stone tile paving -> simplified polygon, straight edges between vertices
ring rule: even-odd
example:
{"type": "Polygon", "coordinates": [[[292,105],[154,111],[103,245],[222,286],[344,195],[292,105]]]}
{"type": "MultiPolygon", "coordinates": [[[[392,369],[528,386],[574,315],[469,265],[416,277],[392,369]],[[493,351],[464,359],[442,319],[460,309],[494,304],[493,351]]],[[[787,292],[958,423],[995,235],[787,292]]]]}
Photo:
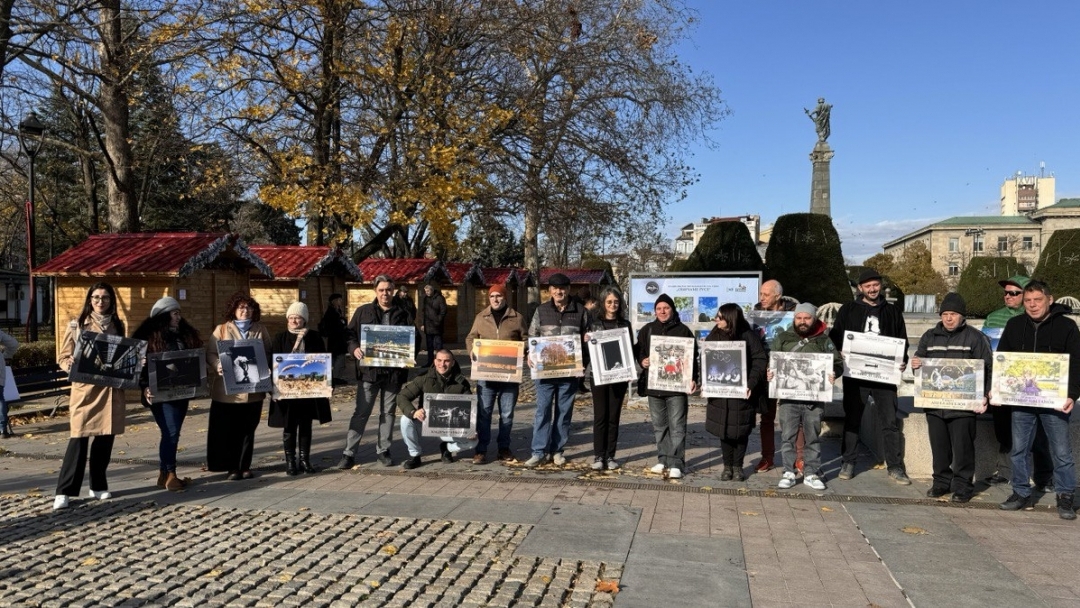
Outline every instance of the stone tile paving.
{"type": "Polygon", "coordinates": [[[612,594],[596,590],[598,579],[618,584],[623,564],[513,555],[532,526],[476,522],[322,514],[307,511],[283,512],[176,505],[161,506],[149,501],[119,500],[83,503],[67,511],[52,513],[40,493],[0,496],[0,606],[372,606],[455,607],[464,605],[602,607],[612,606],[612,594]]]}

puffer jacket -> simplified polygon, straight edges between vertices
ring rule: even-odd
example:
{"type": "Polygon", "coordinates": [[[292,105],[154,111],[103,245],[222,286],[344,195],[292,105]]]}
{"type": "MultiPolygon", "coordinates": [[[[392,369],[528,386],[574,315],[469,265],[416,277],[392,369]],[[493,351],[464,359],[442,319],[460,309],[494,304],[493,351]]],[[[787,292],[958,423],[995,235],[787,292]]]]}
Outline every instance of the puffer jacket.
{"type": "Polygon", "coordinates": [[[425,373],[402,386],[396,398],[396,403],[401,415],[411,419],[417,408],[423,407],[423,399],[425,394],[471,394],[471,386],[462,373],[459,364],[455,361],[446,376],[440,375],[433,366],[425,373]]]}

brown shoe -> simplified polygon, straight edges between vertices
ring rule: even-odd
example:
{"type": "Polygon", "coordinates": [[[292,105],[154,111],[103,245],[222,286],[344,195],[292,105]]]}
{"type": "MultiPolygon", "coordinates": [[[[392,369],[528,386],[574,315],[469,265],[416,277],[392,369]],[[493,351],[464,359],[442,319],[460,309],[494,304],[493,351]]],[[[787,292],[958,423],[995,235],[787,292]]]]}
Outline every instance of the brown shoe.
{"type": "Polygon", "coordinates": [[[485,454],[481,453],[476,453],[472,458],[472,464],[483,464],[486,459],[485,454]]]}
{"type": "Polygon", "coordinates": [[[157,487],[162,488],[166,488],[166,485],[168,477],[168,473],[164,471],[161,471],[157,480],[157,487]]]}
{"type": "Polygon", "coordinates": [[[773,462],[768,460],[764,459],[760,461],[755,470],[760,473],[762,472],[766,472],[774,468],[773,462]]]}
{"type": "Polygon", "coordinates": [[[181,491],[187,486],[186,482],[176,476],[175,472],[169,472],[164,486],[168,491],[181,491]]]}
{"type": "Polygon", "coordinates": [[[498,460],[503,461],[511,461],[516,459],[510,449],[506,448],[502,448],[498,450],[498,460]]]}

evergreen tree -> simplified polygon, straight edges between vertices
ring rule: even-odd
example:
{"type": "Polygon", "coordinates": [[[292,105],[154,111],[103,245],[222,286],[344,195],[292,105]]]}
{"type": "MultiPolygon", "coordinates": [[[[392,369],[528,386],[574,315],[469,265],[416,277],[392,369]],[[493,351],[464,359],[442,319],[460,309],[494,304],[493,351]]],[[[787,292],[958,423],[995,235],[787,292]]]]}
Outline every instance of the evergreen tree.
{"type": "Polygon", "coordinates": [[[1014,257],[975,257],[967,265],[962,273],[956,291],[965,299],[968,317],[984,317],[991,312],[1003,306],[1002,291],[998,281],[1017,275],[1027,275],[1027,269],[1014,257]]]}
{"type": "Polygon", "coordinates": [[[478,214],[470,224],[465,237],[460,243],[457,254],[461,260],[476,263],[483,267],[521,267],[524,262],[524,247],[522,241],[500,219],[488,214],[478,214]]]}
{"type": "Polygon", "coordinates": [[[799,300],[819,305],[831,302],[844,303],[852,299],[850,285],[846,277],[840,239],[830,217],[821,214],[797,213],[780,216],[775,223],[766,254],[770,277],[781,282],[785,293],[799,300]]]}
{"type": "Polygon", "coordinates": [[[764,271],[764,265],[748,229],[743,223],[737,221],[715,222],[708,227],[692,253],[682,266],[681,270],[689,272],[740,271],[764,271]]]}
{"type": "Polygon", "coordinates": [[[1038,264],[1032,276],[1047,283],[1056,299],[1065,296],[1080,297],[1080,237],[1080,229],[1055,230],[1044,246],[1038,264]]]}

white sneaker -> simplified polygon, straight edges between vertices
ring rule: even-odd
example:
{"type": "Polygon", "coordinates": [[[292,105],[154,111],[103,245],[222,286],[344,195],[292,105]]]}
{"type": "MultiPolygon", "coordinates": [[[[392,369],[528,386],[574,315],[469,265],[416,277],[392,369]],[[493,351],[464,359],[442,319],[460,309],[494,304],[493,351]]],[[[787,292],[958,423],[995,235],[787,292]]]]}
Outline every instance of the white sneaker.
{"type": "Polygon", "coordinates": [[[69,507],[69,497],[65,495],[56,495],[54,501],[53,506],[53,510],[65,509],[69,507]]]}
{"type": "Polygon", "coordinates": [[[562,466],[566,464],[567,460],[562,453],[556,453],[553,457],[554,464],[558,466],[562,466]]]}
{"type": "Polygon", "coordinates": [[[663,474],[665,467],[662,463],[658,463],[651,467],[649,471],[656,474],[663,474]]]}
{"type": "Polygon", "coordinates": [[[591,465],[591,469],[597,471],[603,470],[606,467],[603,461],[599,459],[595,459],[591,465]]]}
{"type": "Polygon", "coordinates": [[[796,484],[796,476],[793,472],[789,472],[785,471],[782,476],[778,483],[778,487],[781,489],[789,489],[796,484]]]}
{"type": "Polygon", "coordinates": [[[107,490],[103,491],[99,491],[89,490],[89,497],[101,500],[106,500],[112,497],[111,493],[107,490]]]}
{"type": "Polygon", "coordinates": [[[615,460],[609,460],[606,465],[607,470],[618,470],[621,466],[619,462],[615,460]]]}
{"type": "Polygon", "coordinates": [[[526,462],[525,460],[524,466],[528,468],[534,468],[539,465],[544,461],[544,456],[540,456],[532,455],[526,462]]]}
{"type": "Polygon", "coordinates": [[[814,490],[822,491],[826,489],[826,485],[820,477],[816,475],[807,475],[804,479],[804,484],[810,488],[814,490]]]}
{"type": "Polygon", "coordinates": [[[682,471],[678,468],[673,467],[669,469],[668,474],[669,479],[679,479],[683,477],[682,471]]]}

